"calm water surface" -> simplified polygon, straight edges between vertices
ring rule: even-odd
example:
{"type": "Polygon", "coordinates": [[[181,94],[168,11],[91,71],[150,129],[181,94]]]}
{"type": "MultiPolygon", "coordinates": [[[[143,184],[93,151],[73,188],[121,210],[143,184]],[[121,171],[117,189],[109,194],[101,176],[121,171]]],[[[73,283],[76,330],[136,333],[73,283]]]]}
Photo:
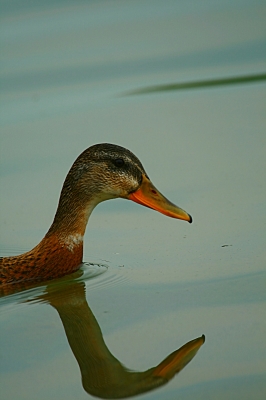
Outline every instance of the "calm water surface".
{"type": "Polygon", "coordinates": [[[84,399],[107,396],[107,391],[96,377],[105,376],[125,383],[126,388],[136,387],[134,378],[144,377],[127,371],[144,371],[156,366],[167,356],[186,343],[204,334],[207,340],[195,357],[183,371],[159,389],[136,395],[140,399],[264,399],[266,395],[265,305],[266,300],[265,237],[265,81],[187,90],[161,91],[130,96],[131,91],[186,82],[265,73],[265,6],[263,1],[186,1],[85,2],[81,1],[49,2],[2,2],[1,119],[1,255],[18,254],[31,248],[41,240],[53,219],[61,187],[68,170],[81,151],[97,142],[112,142],[128,148],[140,158],[155,185],[170,199],[190,213],[194,220],[192,226],[123,200],[117,200],[99,205],[90,219],[86,235],[84,260],[96,265],[85,265],[80,273],[57,282],[29,289],[0,299],[1,343],[1,399],[84,399]]]}

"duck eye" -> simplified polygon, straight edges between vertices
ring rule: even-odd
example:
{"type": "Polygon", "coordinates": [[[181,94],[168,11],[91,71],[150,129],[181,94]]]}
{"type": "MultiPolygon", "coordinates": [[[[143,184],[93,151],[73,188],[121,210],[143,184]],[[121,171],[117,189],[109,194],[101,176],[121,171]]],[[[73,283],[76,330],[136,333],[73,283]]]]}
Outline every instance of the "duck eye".
{"type": "Polygon", "coordinates": [[[113,161],[113,162],[116,167],[120,167],[124,166],[125,163],[123,159],[122,158],[118,158],[113,161]]]}

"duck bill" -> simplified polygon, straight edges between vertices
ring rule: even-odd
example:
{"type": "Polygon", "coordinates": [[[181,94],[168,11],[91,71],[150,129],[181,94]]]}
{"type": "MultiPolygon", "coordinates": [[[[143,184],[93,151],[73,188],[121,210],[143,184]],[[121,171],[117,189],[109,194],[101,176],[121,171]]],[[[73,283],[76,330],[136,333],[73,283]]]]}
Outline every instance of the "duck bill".
{"type": "Polygon", "coordinates": [[[190,223],[192,222],[192,217],[182,209],[172,203],[160,193],[145,175],[142,176],[142,181],[141,185],[138,190],[132,193],[128,197],[129,199],[137,203],[155,210],[170,217],[179,219],[187,221],[190,223]]]}

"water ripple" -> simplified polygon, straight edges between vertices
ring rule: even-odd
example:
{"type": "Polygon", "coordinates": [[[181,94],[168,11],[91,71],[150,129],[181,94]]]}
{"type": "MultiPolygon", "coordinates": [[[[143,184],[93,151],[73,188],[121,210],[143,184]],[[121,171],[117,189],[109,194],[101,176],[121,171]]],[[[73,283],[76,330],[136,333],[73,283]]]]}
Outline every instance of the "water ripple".
{"type": "Polygon", "coordinates": [[[75,282],[85,282],[87,290],[103,289],[107,287],[117,285],[122,283],[127,279],[127,275],[121,267],[110,267],[104,264],[99,264],[86,262],[82,264],[80,269],[74,273],[52,281],[37,284],[26,289],[0,298],[1,314],[7,309],[9,310],[18,304],[38,303],[45,302],[43,299],[43,295],[46,291],[49,285],[49,291],[57,292],[56,291],[60,290],[61,286],[66,284],[68,285],[75,282]]]}
{"type": "Polygon", "coordinates": [[[118,267],[109,267],[108,265],[102,264],[84,263],[81,269],[83,272],[82,276],[76,279],[76,280],[85,282],[87,290],[102,289],[106,287],[117,285],[122,283],[129,278],[128,277],[126,272],[124,268],[118,267]],[[97,278],[98,279],[92,279],[90,278],[97,278]]]}

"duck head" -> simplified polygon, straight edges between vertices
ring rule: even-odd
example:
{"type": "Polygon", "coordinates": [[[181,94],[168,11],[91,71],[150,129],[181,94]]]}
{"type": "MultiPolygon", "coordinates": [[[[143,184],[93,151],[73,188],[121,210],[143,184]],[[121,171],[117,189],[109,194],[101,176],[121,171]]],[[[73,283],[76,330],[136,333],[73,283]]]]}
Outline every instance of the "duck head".
{"type": "MultiPolygon", "coordinates": [[[[87,219],[91,212],[96,205],[101,202],[109,199],[122,198],[128,199],[157,211],[170,217],[192,222],[191,216],[179,207],[172,203],[158,191],[152,183],[138,158],[130,151],[118,145],[102,143],[94,145],[87,149],[76,159],[67,176],[63,186],[59,203],[58,211],[64,210],[69,214],[71,210],[66,207],[66,203],[71,204],[72,209],[81,205],[86,210],[87,219]]],[[[59,211],[58,218],[63,219],[59,211]]]]}

